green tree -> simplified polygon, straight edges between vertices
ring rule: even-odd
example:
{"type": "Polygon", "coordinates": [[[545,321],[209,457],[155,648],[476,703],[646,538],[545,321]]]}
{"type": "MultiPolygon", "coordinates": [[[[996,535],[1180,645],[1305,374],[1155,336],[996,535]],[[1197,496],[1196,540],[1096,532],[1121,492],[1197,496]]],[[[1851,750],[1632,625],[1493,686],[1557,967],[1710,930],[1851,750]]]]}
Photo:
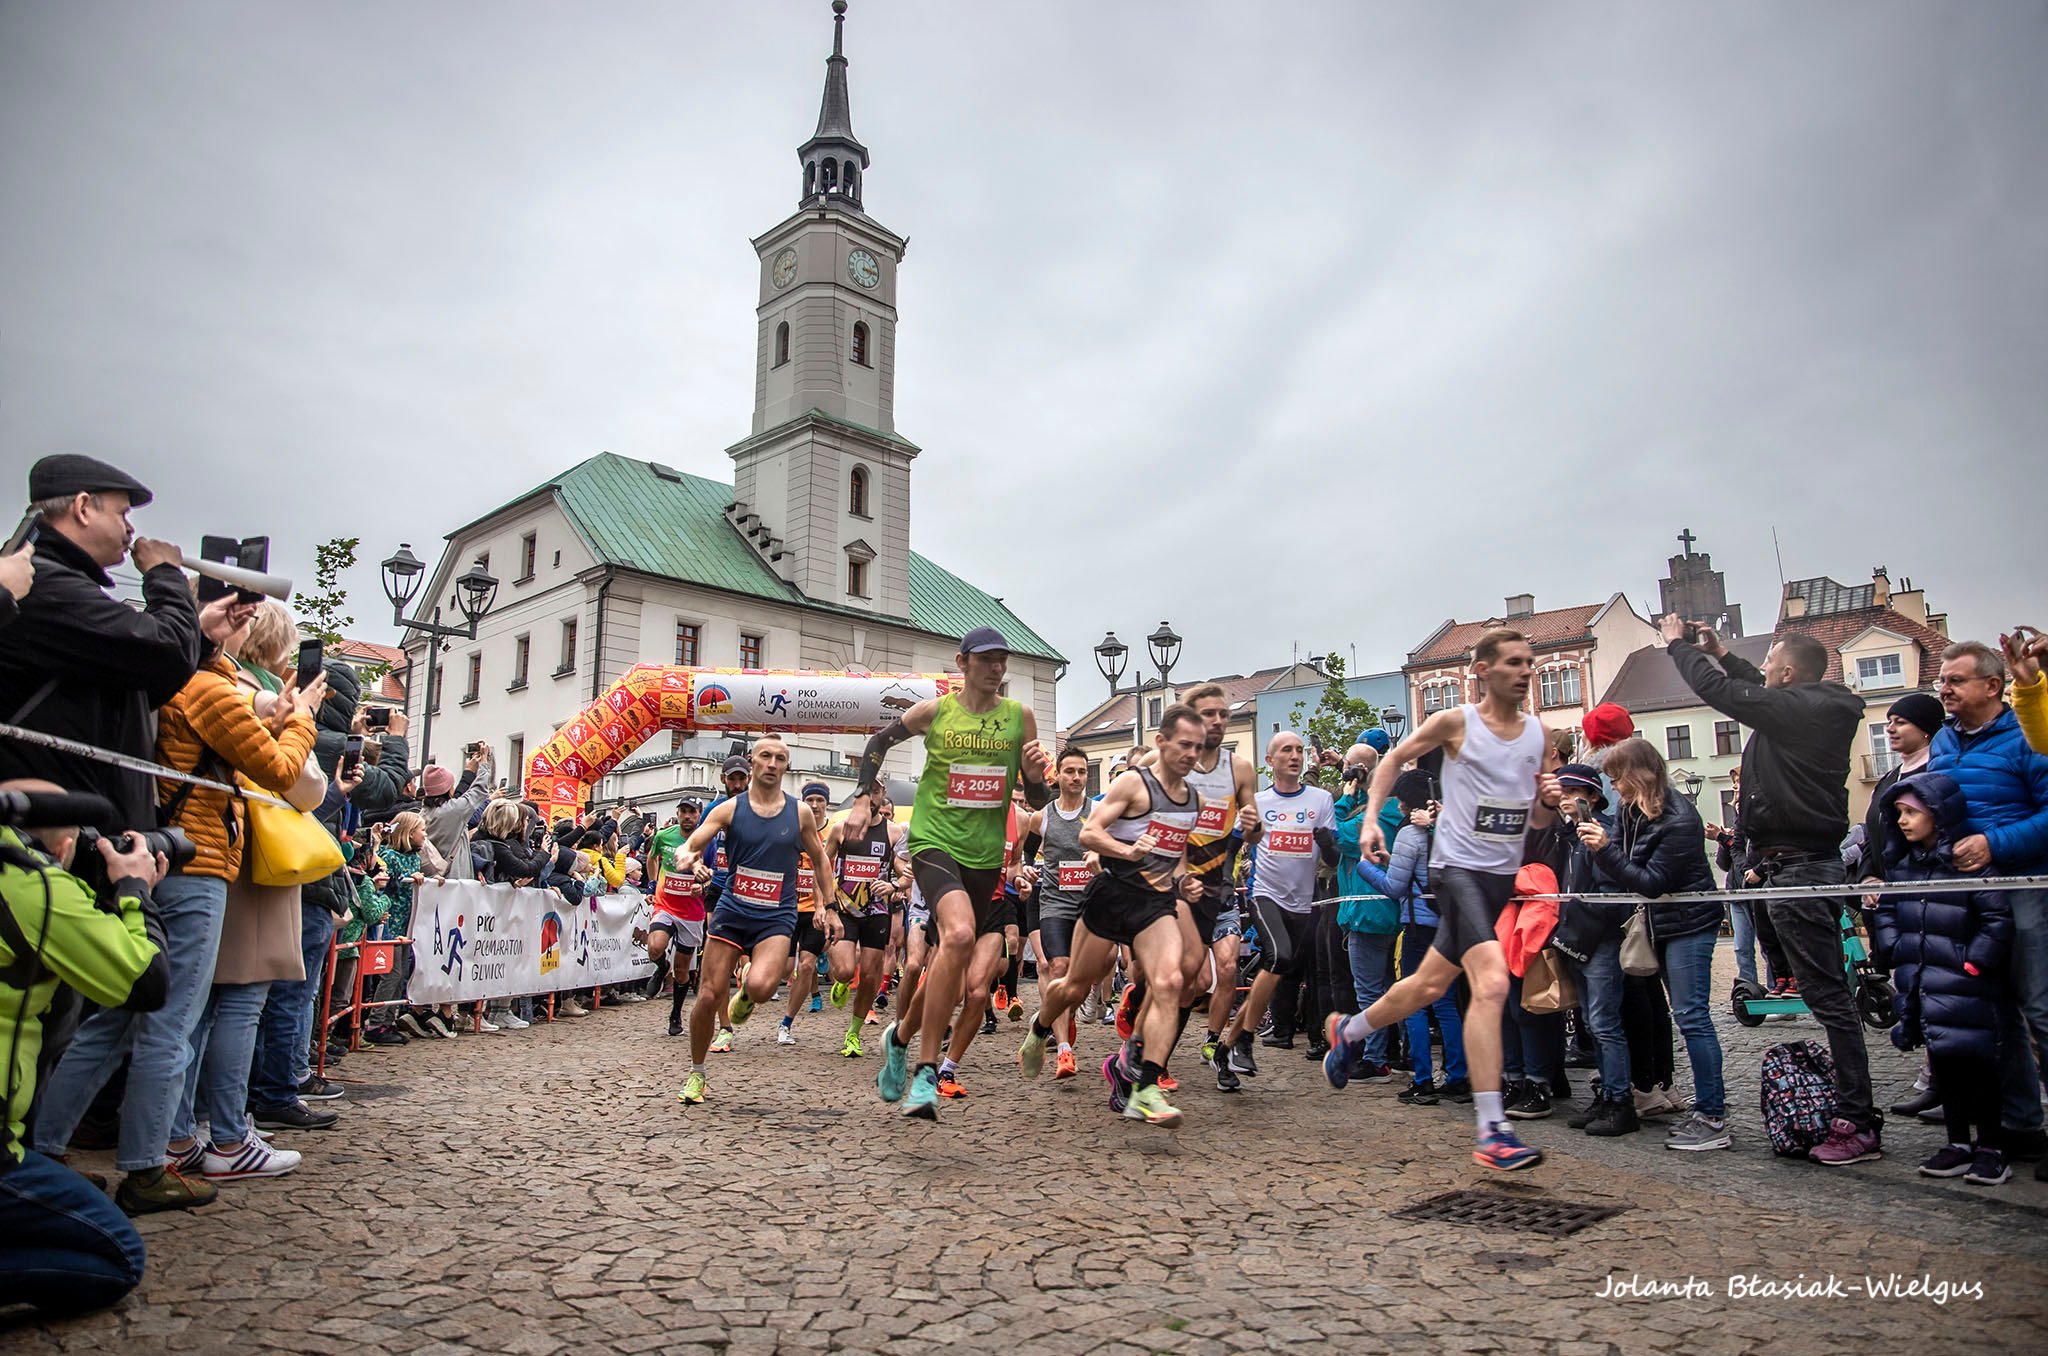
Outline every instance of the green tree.
{"type": "MultiPolygon", "coordinates": [[[[1340,755],[1353,744],[1363,730],[1380,727],[1379,713],[1370,702],[1351,695],[1345,685],[1345,665],[1342,658],[1333,653],[1325,657],[1323,666],[1329,678],[1312,711],[1302,704],[1295,705],[1291,718],[1294,728],[1317,744],[1340,755]]],[[[1338,768],[1310,768],[1306,780],[1333,790],[1339,785],[1341,774],[1338,768]]]]}
{"type": "Polygon", "coordinates": [[[311,638],[318,638],[329,651],[338,646],[355,619],[345,611],[348,593],[340,581],[341,573],[355,566],[360,537],[336,537],[317,547],[314,589],[299,594],[296,600],[302,618],[301,625],[311,638]]]}

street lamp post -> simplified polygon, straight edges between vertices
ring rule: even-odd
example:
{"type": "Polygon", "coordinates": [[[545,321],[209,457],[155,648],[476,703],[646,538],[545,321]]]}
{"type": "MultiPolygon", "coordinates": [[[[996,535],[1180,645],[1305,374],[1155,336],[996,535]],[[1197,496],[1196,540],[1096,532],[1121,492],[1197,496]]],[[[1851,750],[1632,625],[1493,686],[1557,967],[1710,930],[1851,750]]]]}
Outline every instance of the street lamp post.
{"type": "Polygon", "coordinates": [[[438,649],[443,638],[476,639],[480,621],[494,603],[499,582],[486,571],[481,558],[455,580],[457,606],[466,621],[466,626],[442,625],[442,609],[437,603],[429,620],[408,620],[403,614],[423,583],[425,564],[410,552],[409,543],[402,543],[397,553],[381,563],[383,589],[394,608],[394,625],[428,636],[426,687],[423,699],[418,765],[423,769],[429,762],[438,649]]]}
{"type": "MultiPolygon", "coordinates": [[[[1128,648],[1111,632],[1106,633],[1104,639],[1093,650],[1099,670],[1109,683],[1113,700],[1119,689],[1119,682],[1128,662],[1128,648]]],[[[1134,692],[1134,706],[1137,728],[1142,728],[1142,690],[1134,692]]],[[[1135,686],[1141,690],[1143,684],[1139,683],[1135,686]]]]}
{"type": "Polygon", "coordinates": [[[1407,717],[1400,708],[1390,705],[1381,711],[1380,716],[1381,723],[1393,744],[1398,744],[1407,725],[1407,717]]]}
{"type": "Polygon", "coordinates": [[[1696,804],[1698,795],[1704,783],[1705,779],[1695,771],[1687,770],[1677,774],[1674,781],[1680,791],[1692,802],[1696,804]]]}

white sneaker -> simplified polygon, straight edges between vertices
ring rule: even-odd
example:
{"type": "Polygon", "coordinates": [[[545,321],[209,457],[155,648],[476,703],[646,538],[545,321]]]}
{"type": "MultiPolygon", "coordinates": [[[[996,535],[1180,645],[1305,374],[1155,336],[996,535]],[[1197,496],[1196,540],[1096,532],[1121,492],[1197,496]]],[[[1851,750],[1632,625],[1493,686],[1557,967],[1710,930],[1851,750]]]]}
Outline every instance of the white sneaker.
{"type": "Polygon", "coordinates": [[[209,1144],[204,1154],[201,1172],[209,1180],[234,1180],[247,1178],[280,1176],[295,1170],[301,1164],[301,1155],[297,1151],[270,1147],[258,1134],[250,1133],[241,1144],[224,1150],[209,1144]]]}
{"type": "Polygon", "coordinates": [[[794,1037],[792,1027],[785,1025],[779,1025],[777,1031],[777,1045],[793,1046],[797,1043],[794,1037]]]}
{"type": "Polygon", "coordinates": [[[498,1015],[495,1020],[498,1029],[505,1030],[522,1030],[530,1027],[531,1023],[508,1010],[498,1015]]]}
{"type": "Polygon", "coordinates": [[[634,1004],[647,1002],[645,994],[630,987],[621,986],[607,993],[606,998],[608,1002],[619,1004],[634,1004]]]}
{"type": "Polygon", "coordinates": [[[501,1031],[505,1028],[486,1017],[479,1019],[475,1029],[482,1033],[496,1033],[501,1031]]]}
{"type": "Polygon", "coordinates": [[[556,1005],[556,1016],[575,1018],[589,1015],[589,1010],[585,1008],[575,999],[569,997],[556,1005]]]}

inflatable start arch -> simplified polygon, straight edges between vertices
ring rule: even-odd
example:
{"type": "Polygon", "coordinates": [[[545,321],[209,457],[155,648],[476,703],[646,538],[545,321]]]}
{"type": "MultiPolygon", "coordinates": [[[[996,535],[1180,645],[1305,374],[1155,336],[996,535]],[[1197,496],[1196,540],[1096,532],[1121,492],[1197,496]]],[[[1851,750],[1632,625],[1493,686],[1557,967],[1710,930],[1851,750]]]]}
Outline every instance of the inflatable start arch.
{"type": "Polygon", "coordinates": [[[587,802],[593,786],[658,731],[867,734],[879,729],[917,703],[958,689],[960,675],[747,670],[641,664],[634,666],[529,757],[524,768],[523,793],[552,817],[577,811],[587,802]]]}

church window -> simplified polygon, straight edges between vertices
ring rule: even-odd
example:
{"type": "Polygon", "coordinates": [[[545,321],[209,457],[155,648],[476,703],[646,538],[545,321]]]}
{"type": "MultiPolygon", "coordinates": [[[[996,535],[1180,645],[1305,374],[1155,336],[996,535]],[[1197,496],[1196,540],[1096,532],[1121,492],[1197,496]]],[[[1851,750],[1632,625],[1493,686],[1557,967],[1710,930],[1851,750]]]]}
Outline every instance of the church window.
{"type": "Polygon", "coordinates": [[[805,167],[805,197],[812,196],[816,191],[817,166],[815,162],[808,162],[805,167]]]}
{"type": "Polygon", "coordinates": [[[855,195],[857,170],[854,162],[850,160],[843,163],[842,178],[843,191],[849,196],[855,195]]]}
{"type": "Polygon", "coordinates": [[[790,330],[787,321],[778,324],[775,336],[775,349],[774,366],[786,365],[790,358],[790,330]]]}
{"type": "Polygon", "coordinates": [[[869,331],[865,322],[856,322],[853,327],[852,336],[852,362],[865,366],[871,365],[869,331]]]}
{"type": "Polygon", "coordinates": [[[822,174],[819,187],[821,192],[828,194],[835,190],[837,181],[837,171],[836,162],[827,159],[822,166],[822,174]]]}
{"type": "Polygon", "coordinates": [[[863,467],[856,467],[851,471],[849,486],[849,513],[855,516],[864,517],[871,517],[868,506],[869,486],[868,471],[863,467]]]}

